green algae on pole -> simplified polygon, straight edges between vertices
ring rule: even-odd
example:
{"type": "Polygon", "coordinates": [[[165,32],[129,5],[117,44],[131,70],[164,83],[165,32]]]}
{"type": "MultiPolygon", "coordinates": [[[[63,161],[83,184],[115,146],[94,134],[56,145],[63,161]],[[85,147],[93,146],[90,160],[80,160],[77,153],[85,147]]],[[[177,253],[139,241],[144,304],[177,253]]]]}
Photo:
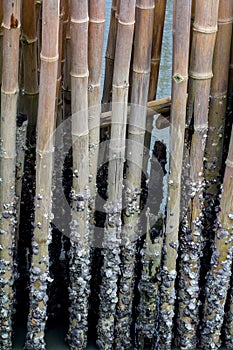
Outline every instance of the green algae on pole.
{"type": "Polygon", "coordinates": [[[112,349],[114,342],[114,322],[118,298],[117,295],[120,258],[120,245],[122,221],[121,222],[123,179],[123,171],[125,155],[125,142],[127,114],[129,72],[132,48],[135,17],[135,4],[136,0],[122,0],[120,3],[120,10],[118,22],[113,81],[112,90],[113,91],[112,100],[111,141],[110,139],[109,154],[108,185],[108,197],[106,205],[106,220],[104,232],[103,251],[102,282],[100,288],[100,300],[99,319],[97,328],[98,336],[97,342],[101,349],[112,349]]]}
{"type": "Polygon", "coordinates": [[[159,349],[171,349],[175,296],[176,262],[177,258],[178,240],[178,236],[180,217],[181,178],[184,141],[184,137],[186,110],[189,51],[189,40],[191,16],[191,0],[174,1],[173,48],[172,96],[171,113],[170,138],[170,152],[168,184],[167,219],[166,224],[164,258],[161,274],[161,300],[159,320],[159,349]]]}
{"type": "Polygon", "coordinates": [[[3,49],[1,99],[1,142],[0,165],[1,180],[0,191],[0,209],[1,213],[0,222],[0,243],[1,249],[0,254],[1,274],[0,272],[1,281],[0,285],[1,289],[0,310],[0,345],[1,349],[6,350],[12,349],[12,322],[14,298],[13,284],[15,276],[14,277],[15,234],[16,216],[15,207],[16,203],[15,192],[16,151],[16,122],[18,89],[18,72],[19,50],[19,39],[21,22],[20,19],[20,1],[4,1],[2,29],[3,27],[3,49]]]}
{"type": "Polygon", "coordinates": [[[42,350],[46,348],[44,335],[47,317],[47,287],[51,280],[49,273],[49,253],[48,248],[51,238],[51,227],[50,227],[52,200],[51,196],[53,165],[53,154],[54,150],[53,137],[55,118],[56,83],[58,60],[59,11],[60,5],[59,0],[42,1],[42,36],[41,63],[40,84],[38,114],[36,150],[36,187],[35,210],[35,220],[32,247],[33,247],[32,261],[30,272],[30,304],[28,321],[27,337],[25,347],[27,350],[34,349],[42,350]]]}
{"type": "Polygon", "coordinates": [[[119,279],[118,302],[116,311],[115,330],[115,344],[120,349],[128,348],[132,345],[130,339],[130,334],[132,319],[132,305],[134,285],[134,276],[136,248],[136,241],[139,236],[140,194],[144,149],[144,140],[146,124],[147,106],[150,72],[154,6],[154,0],[137,0],[136,5],[135,20],[136,18],[134,41],[132,76],[131,107],[128,122],[128,137],[126,147],[126,156],[127,162],[126,169],[125,186],[124,188],[126,204],[123,212],[122,241],[121,255],[122,259],[121,264],[121,273],[119,279]]]}
{"type": "Polygon", "coordinates": [[[69,296],[71,304],[69,310],[69,328],[67,338],[71,349],[85,349],[87,345],[88,314],[90,287],[89,283],[90,277],[90,258],[89,235],[89,211],[88,207],[89,195],[89,158],[88,153],[89,141],[88,118],[88,28],[89,23],[88,10],[88,0],[71,0],[70,5],[71,60],[71,86],[72,138],[73,170],[73,174],[72,187],[70,195],[72,203],[72,219],[70,225],[70,259],[69,263],[70,279],[69,296]]]}

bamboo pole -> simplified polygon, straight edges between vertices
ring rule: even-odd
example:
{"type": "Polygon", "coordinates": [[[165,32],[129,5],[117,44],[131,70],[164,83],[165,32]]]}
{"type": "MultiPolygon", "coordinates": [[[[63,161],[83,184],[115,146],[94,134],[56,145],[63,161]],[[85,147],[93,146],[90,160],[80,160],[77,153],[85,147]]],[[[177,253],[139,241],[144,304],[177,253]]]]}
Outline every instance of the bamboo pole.
{"type": "Polygon", "coordinates": [[[107,46],[105,60],[105,69],[104,84],[102,102],[103,104],[107,104],[111,102],[112,84],[114,65],[115,54],[116,42],[117,33],[118,15],[118,9],[120,5],[120,0],[112,0],[112,3],[110,19],[110,24],[108,36],[107,46]]]}
{"type": "Polygon", "coordinates": [[[153,30],[154,0],[136,0],[136,11],[135,15],[136,19],[134,45],[132,75],[132,81],[131,108],[128,123],[128,137],[126,153],[127,164],[126,173],[126,201],[123,218],[124,225],[122,228],[122,234],[123,246],[121,250],[122,261],[121,264],[121,274],[119,280],[118,302],[117,306],[115,324],[115,344],[120,349],[129,348],[131,344],[130,335],[130,331],[132,319],[132,304],[134,285],[134,273],[136,249],[136,240],[140,235],[138,226],[139,222],[140,208],[139,210],[140,200],[141,176],[143,169],[144,140],[146,123],[146,106],[147,106],[150,71],[152,38],[153,30]]]}
{"type": "Polygon", "coordinates": [[[58,60],[58,52],[59,10],[60,4],[59,0],[53,0],[49,1],[43,1],[42,8],[42,32],[41,69],[39,98],[36,151],[36,188],[35,211],[35,224],[32,247],[33,246],[32,262],[30,273],[31,284],[30,289],[30,307],[28,321],[27,337],[25,347],[27,349],[45,349],[45,343],[44,334],[47,317],[46,313],[47,309],[47,287],[51,280],[49,273],[49,264],[48,247],[50,240],[50,224],[52,200],[51,195],[53,164],[53,135],[55,120],[54,116],[55,112],[56,87],[56,83],[58,60]]]}
{"type": "Polygon", "coordinates": [[[158,82],[160,62],[161,56],[162,42],[164,26],[166,7],[166,0],[155,0],[154,19],[153,41],[152,48],[151,66],[150,81],[148,99],[150,101],[156,99],[156,97],[158,82]]]}
{"type": "Polygon", "coordinates": [[[2,27],[3,29],[3,50],[2,73],[1,98],[1,143],[0,166],[1,179],[0,194],[0,208],[1,212],[0,225],[1,234],[0,239],[1,250],[0,254],[1,268],[1,288],[0,311],[0,331],[1,335],[0,346],[3,350],[12,349],[12,321],[14,297],[13,285],[15,276],[14,260],[15,250],[15,227],[16,223],[15,196],[16,147],[16,122],[18,89],[18,71],[19,49],[19,39],[21,22],[20,21],[20,1],[9,1],[4,3],[4,11],[2,27]]]}
{"type": "Polygon", "coordinates": [[[204,242],[206,246],[203,250],[204,252],[205,263],[208,265],[209,260],[210,246],[213,242],[214,237],[212,224],[214,219],[216,218],[216,205],[218,205],[218,198],[219,190],[222,178],[222,170],[223,154],[224,134],[226,114],[228,82],[231,45],[233,13],[233,2],[229,0],[220,0],[219,5],[218,28],[216,39],[213,61],[213,76],[211,84],[209,112],[208,126],[209,124],[205,153],[205,164],[204,169],[206,188],[205,186],[204,223],[204,242]]]}
{"type": "Polygon", "coordinates": [[[105,15],[105,0],[89,0],[89,17],[90,15],[89,32],[88,61],[89,65],[88,97],[89,109],[89,161],[90,183],[90,199],[89,203],[90,213],[90,237],[92,241],[94,239],[95,213],[96,182],[98,166],[98,159],[100,135],[100,125],[101,103],[100,90],[102,67],[102,56],[104,41],[105,15]]]}
{"type": "MultiPolygon", "coordinates": [[[[153,119],[155,114],[159,114],[158,119],[157,127],[160,128],[164,128],[170,126],[169,122],[170,118],[169,116],[164,117],[163,114],[167,114],[168,113],[170,114],[171,101],[171,97],[166,97],[158,100],[147,102],[147,114],[146,118],[149,119],[153,119]]],[[[100,118],[100,127],[107,127],[111,122],[112,111],[110,109],[109,111],[101,113],[100,118]]],[[[129,117],[131,107],[129,105],[127,113],[127,118],[130,118],[129,117]]],[[[127,120],[127,124],[128,123],[128,119],[127,120]]]]}
{"type": "Polygon", "coordinates": [[[3,30],[2,26],[3,16],[3,1],[1,1],[0,4],[0,85],[2,81],[2,72],[3,56],[3,30]]]}
{"type": "Polygon", "coordinates": [[[161,275],[162,280],[161,291],[161,304],[159,324],[159,349],[170,349],[172,340],[172,331],[174,311],[175,293],[176,265],[178,242],[178,237],[180,214],[181,182],[182,163],[183,155],[186,106],[187,82],[189,54],[189,40],[191,16],[191,1],[184,0],[180,1],[176,0],[174,3],[174,18],[173,51],[172,96],[170,133],[170,144],[169,148],[171,153],[169,164],[168,189],[167,214],[167,218],[165,236],[164,260],[161,275]]]}
{"type": "Polygon", "coordinates": [[[21,80],[23,85],[19,87],[21,89],[19,97],[18,110],[22,115],[22,122],[18,123],[17,132],[17,151],[16,194],[18,198],[18,212],[20,212],[20,204],[22,185],[22,180],[24,172],[24,166],[26,143],[26,135],[29,144],[34,150],[35,140],[35,134],[37,117],[39,89],[38,86],[38,74],[37,70],[38,66],[37,61],[37,42],[38,44],[37,34],[36,2],[29,0],[22,0],[22,22],[21,43],[22,73],[23,77],[21,80]]]}
{"type": "Polygon", "coordinates": [[[87,344],[87,332],[88,302],[90,291],[89,282],[90,278],[89,219],[88,205],[89,197],[89,164],[88,149],[89,143],[88,120],[88,28],[89,21],[88,14],[88,0],[71,0],[70,6],[71,22],[71,97],[72,123],[73,170],[73,181],[71,194],[72,202],[72,214],[70,244],[70,284],[69,293],[71,305],[69,310],[70,314],[70,321],[68,335],[68,339],[71,349],[85,349],[87,344]]]}
{"type": "Polygon", "coordinates": [[[138,317],[136,322],[137,336],[137,342],[139,349],[144,349],[145,343],[150,342],[151,349],[154,348],[157,342],[158,313],[159,297],[158,299],[159,291],[160,269],[162,253],[162,248],[164,236],[163,234],[164,222],[164,216],[160,208],[164,193],[162,184],[164,175],[165,175],[163,168],[166,161],[166,147],[161,141],[155,141],[151,163],[150,176],[148,184],[148,191],[146,215],[146,237],[140,252],[142,264],[141,278],[138,287],[140,294],[140,302],[138,308],[138,317]],[[156,189],[156,197],[154,194],[154,189],[156,189]]]}
{"type": "Polygon", "coordinates": [[[212,65],[216,34],[217,30],[218,10],[219,1],[209,0],[204,3],[200,0],[196,0],[195,17],[193,28],[193,36],[189,75],[190,79],[189,90],[190,92],[188,106],[192,105],[193,115],[193,131],[191,143],[190,156],[190,170],[189,175],[190,179],[189,200],[188,208],[184,223],[180,240],[180,250],[179,287],[178,298],[179,302],[178,309],[178,336],[177,340],[180,347],[191,349],[195,348],[197,336],[196,332],[199,320],[199,310],[198,306],[199,294],[200,260],[202,254],[203,240],[202,226],[203,216],[203,202],[204,183],[203,166],[208,125],[208,113],[211,79],[213,75],[212,70],[212,65]]]}
{"type": "Polygon", "coordinates": [[[211,260],[211,267],[207,277],[206,289],[206,296],[204,308],[204,316],[201,335],[201,344],[204,349],[218,349],[221,342],[220,338],[221,330],[224,314],[224,308],[230,281],[232,261],[232,254],[233,250],[232,239],[233,207],[233,180],[233,132],[232,132],[225,172],[220,203],[220,210],[218,214],[217,222],[215,224],[216,231],[214,248],[211,260]]]}
{"type": "Polygon", "coordinates": [[[224,344],[227,348],[231,349],[233,346],[233,289],[232,280],[231,282],[231,286],[229,291],[228,308],[225,315],[225,322],[223,331],[224,333],[224,344]]]}
{"type": "Polygon", "coordinates": [[[106,205],[106,212],[107,216],[105,226],[103,248],[104,260],[102,268],[102,283],[100,289],[100,301],[99,320],[97,328],[98,336],[97,343],[103,349],[112,349],[114,341],[114,322],[117,300],[117,285],[120,259],[119,255],[120,251],[119,246],[121,235],[121,228],[122,224],[121,220],[122,202],[123,169],[124,165],[126,125],[128,96],[128,87],[130,63],[133,39],[135,15],[135,0],[124,0],[120,2],[120,10],[118,24],[114,68],[113,83],[112,87],[113,95],[111,131],[111,136],[109,150],[108,189],[108,199],[106,205]]]}

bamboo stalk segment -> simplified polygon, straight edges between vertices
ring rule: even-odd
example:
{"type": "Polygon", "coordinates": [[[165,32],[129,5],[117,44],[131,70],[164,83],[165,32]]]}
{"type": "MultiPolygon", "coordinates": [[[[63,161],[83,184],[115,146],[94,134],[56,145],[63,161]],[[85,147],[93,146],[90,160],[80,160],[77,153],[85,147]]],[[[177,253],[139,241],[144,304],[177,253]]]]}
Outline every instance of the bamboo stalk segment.
{"type": "Polygon", "coordinates": [[[220,203],[220,210],[218,214],[218,218],[216,224],[216,231],[214,249],[211,260],[211,267],[207,277],[206,290],[206,296],[204,308],[204,317],[201,335],[201,344],[206,349],[218,349],[221,342],[220,337],[226,299],[230,281],[232,261],[232,254],[233,250],[232,239],[233,207],[233,180],[233,132],[232,132],[225,172],[220,203]]]}
{"type": "Polygon", "coordinates": [[[225,313],[225,317],[224,332],[224,342],[226,347],[230,349],[231,348],[233,347],[233,289],[232,282],[231,280],[231,285],[228,295],[229,293],[228,304],[228,308],[225,313]]]}
{"type": "Polygon", "coordinates": [[[233,2],[228,0],[220,0],[219,5],[218,30],[216,40],[213,61],[213,76],[211,84],[210,96],[209,117],[208,122],[209,126],[205,152],[205,165],[204,170],[206,186],[204,200],[205,198],[205,207],[204,216],[205,214],[204,242],[206,246],[204,250],[204,258],[208,259],[209,253],[209,247],[213,241],[214,231],[212,225],[213,221],[216,217],[216,205],[218,205],[218,197],[222,176],[223,149],[224,139],[224,134],[226,114],[229,68],[231,46],[233,11],[233,2]]]}
{"type": "Polygon", "coordinates": [[[71,195],[72,203],[72,219],[70,225],[71,230],[70,241],[70,282],[69,294],[71,305],[69,310],[70,316],[70,321],[68,335],[68,339],[71,349],[85,349],[87,344],[87,323],[90,288],[89,284],[90,276],[89,219],[88,205],[89,197],[89,161],[88,152],[89,142],[88,119],[88,29],[89,22],[88,11],[88,0],[72,0],[70,4],[70,11],[71,20],[70,24],[71,36],[71,97],[72,125],[73,170],[73,179],[71,195]]]}
{"type": "Polygon", "coordinates": [[[98,159],[100,135],[100,125],[101,103],[100,90],[102,66],[102,56],[104,41],[105,17],[105,0],[89,0],[89,17],[90,15],[89,32],[88,61],[89,65],[88,97],[89,109],[89,153],[90,191],[90,199],[89,203],[90,211],[90,233],[91,239],[94,232],[94,227],[95,221],[94,217],[95,209],[96,183],[96,177],[98,169],[98,159]]]}
{"type": "Polygon", "coordinates": [[[117,32],[118,16],[118,12],[120,4],[120,0],[112,0],[112,3],[110,19],[110,25],[108,37],[106,53],[105,60],[105,69],[104,84],[102,102],[103,104],[107,104],[111,102],[112,88],[112,84],[114,65],[115,54],[116,42],[117,32]]]}
{"type": "Polygon", "coordinates": [[[35,211],[35,225],[32,245],[33,249],[32,260],[30,274],[31,283],[30,290],[30,307],[28,321],[27,339],[25,345],[26,349],[45,349],[45,343],[44,334],[47,317],[46,313],[47,309],[47,287],[51,280],[49,273],[49,264],[48,247],[51,237],[50,238],[51,230],[50,225],[52,201],[51,195],[53,164],[53,134],[55,122],[55,112],[56,84],[58,59],[59,14],[60,0],[52,0],[50,1],[44,1],[42,5],[42,36],[41,65],[40,86],[37,131],[36,158],[36,188],[35,211]]]}
{"type": "Polygon", "coordinates": [[[19,49],[19,39],[21,22],[20,19],[20,1],[9,1],[4,3],[4,11],[2,27],[3,29],[3,49],[1,99],[1,143],[0,166],[1,181],[0,192],[0,209],[1,213],[0,222],[0,243],[1,249],[0,253],[1,273],[0,325],[0,348],[8,350],[12,349],[12,321],[14,298],[13,286],[15,269],[14,265],[15,247],[16,204],[15,191],[16,151],[16,122],[18,89],[18,71],[19,49]]]}
{"type": "Polygon", "coordinates": [[[140,194],[144,147],[144,139],[146,123],[146,109],[148,97],[149,80],[150,74],[151,51],[153,27],[154,4],[154,0],[138,0],[136,3],[136,11],[135,16],[136,22],[135,29],[132,78],[131,108],[128,123],[128,137],[126,155],[127,162],[126,177],[126,201],[123,218],[124,225],[122,228],[122,234],[123,246],[121,250],[122,261],[121,264],[121,274],[119,280],[118,302],[117,307],[115,325],[115,343],[119,349],[129,348],[131,344],[130,337],[130,331],[132,319],[132,304],[134,284],[134,274],[136,247],[136,238],[140,236],[138,224],[140,211],[139,207],[140,201],[140,194]]]}
{"type": "Polygon", "coordinates": [[[22,0],[22,20],[21,43],[21,52],[22,76],[21,80],[22,82],[18,105],[18,110],[22,115],[22,122],[18,121],[17,136],[17,171],[16,176],[17,180],[16,185],[16,194],[18,198],[18,211],[20,208],[20,204],[25,154],[26,140],[26,135],[30,146],[34,149],[35,145],[35,135],[37,116],[39,91],[38,84],[38,77],[37,46],[38,42],[37,35],[36,2],[34,1],[22,0]]]}
{"type": "Polygon", "coordinates": [[[170,144],[169,148],[171,153],[169,164],[168,189],[167,214],[167,218],[165,236],[164,262],[162,267],[161,304],[159,330],[159,349],[170,349],[172,340],[172,331],[174,311],[175,295],[176,264],[178,245],[178,237],[180,214],[181,182],[182,162],[183,156],[186,107],[187,82],[188,76],[189,48],[190,41],[189,40],[191,17],[191,1],[184,0],[180,1],[176,0],[174,4],[173,35],[173,51],[172,94],[171,114],[170,137],[170,144]]]}
{"type": "Polygon", "coordinates": [[[153,41],[152,47],[151,66],[150,81],[148,99],[149,101],[154,100],[156,99],[156,95],[158,83],[159,71],[161,54],[162,44],[163,33],[165,17],[166,7],[166,0],[155,0],[154,17],[153,41]]]}
{"type": "Polygon", "coordinates": [[[193,131],[191,143],[190,156],[190,170],[189,174],[190,178],[189,201],[187,213],[185,218],[180,241],[180,248],[181,254],[180,258],[179,281],[179,289],[178,296],[179,300],[178,323],[178,345],[187,349],[195,348],[197,336],[196,332],[199,320],[198,310],[200,267],[200,259],[202,254],[203,240],[202,224],[203,218],[203,199],[204,185],[203,166],[208,126],[208,113],[211,79],[213,75],[212,68],[212,63],[217,29],[218,11],[219,1],[205,1],[196,0],[195,14],[195,18],[193,26],[193,36],[189,75],[190,79],[188,105],[192,107],[188,112],[193,114],[188,117],[193,118],[193,131]]]}
{"type": "Polygon", "coordinates": [[[3,56],[3,29],[2,25],[3,17],[3,1],[1,1],[0,4],[0,85],[2,81],[2,72],[3,56]]]}
{"type": "Polygon", "coordinates": [[[98,345],[103,349],[111,349],[114,342],[114,321],[116,309],[116,305],[118,300],[117,293],[117,285],[120,259],[119,255],[120,251],[119,247],[121,235],[121,228],[122,224],[121,220],[122,202],[123,169],[124,165],[125,151],[126,121],[127,116],[128,88],[130,63],[133,39],[135,15],[135,0],[124,0],[120,2],[120,10],[118,22],[113,81],[112,89],[113,93],[111,131],[111,137],[109,149],[108,189],[108,199],[106,205],[106,213],[107,215],[105,227],[103,247],[104,260],[102,270],[102,283],[100,289],[100,304],[98,328],[97,327],[98,337],[98,345]]]}

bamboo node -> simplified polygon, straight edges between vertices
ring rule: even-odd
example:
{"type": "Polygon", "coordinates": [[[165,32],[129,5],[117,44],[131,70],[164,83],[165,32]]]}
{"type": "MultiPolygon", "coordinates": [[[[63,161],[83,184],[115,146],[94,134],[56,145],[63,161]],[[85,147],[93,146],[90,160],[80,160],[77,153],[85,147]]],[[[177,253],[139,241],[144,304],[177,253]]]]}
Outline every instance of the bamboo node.
{"type": "Polygon", "coordinates": [[[229,159],[227,159],[225,163],[226,165],[227,166],[233,168],[233,161],[232,161],[229,159]]]}
{"type": "Polygon", "coordinates": [[[2,88],[1,86],[1,92],[6,95],[13,95],[18,93],[19,91],[19,90],[17,87],[15,90],[9,91],[4,90],[3,86],[2,88]]]}
{"type": "Polygon", "coordinates": [[[144,130],[140,132],[141,131],[137,131],[129,130],[128,133],[132,135],[138,136],[146,134],[145,133],[145,131],[144,130]]]}
{"type": "Polygon", "coordinates": [[[80,24],[89,22],[89,16],[85,17],[87,18],[81,19],[75,19],[72,17],[71,16],[70,22],[76,24],[80,24]]]}
{"type": "Polygon", "coordinates": [[[56,56],[51,57],[45,56],[41,53],[40,52],[40,57],[41,61],[47,62],[50,63],[58,61],[59,57],[58,53],[56,56]]]}
{"type": "Polygon", "coordinates": [[[141,74],[150,74],[150,69],[146,70],[135,69],[134,67],[133,71],[134,73],[141,74]]]}
{"type": "Polygon", "coordinates": [[[89,22],[92,23],[101,24],[106,22],[106,20],[104,19],[90,19],[89,22]]]}
{"type": "Polygon", "coordinates": [[[135,20],[130,22],[124,22],[119,19],[118,22],[120,24],[125,26],[129,25],[127,26],[134,25],[135,24],[135,20]]]}
{"type": "Polygon", "coordinates": [[[213,75],[213,72],[202,73],[189,71],[189,76],[194,79],[199,80],[201,80],[212,79],[213,75]]]}
{"type": "Polygon", "coordinates": [[[180,83],[188,79],[188,77],[186,76],[184,76],[178,73],[177,73],[173,75],[173,78],[175,82],[179,84],[180,83]]]}
{"type": "Polygon", "coordinates": [[[138,4],[136,4],[136,8],[138,8],[144,10],[150,10],[155,8],[155,5],[149,6],[142,6],[138,4]]]}
{"type": "Polygon", "coordinates": [[[215,26],[205,27],[194,23],[193,27],[193,31],[195,31],[206,34],[215,34],[217,32],[218,28],[219,27],[215,26]]]}
{"type": "Polygon", "coordinates": [[[151,58],[151,63],[155,63],[160,62],[160,58],[159,57],[157,58],[151,58]]]}
{"type": "Polygon", "coordinates": [[[129,83],[125,82],[124,84],[120,85],[112,84],[112,87],[118,89],[124,88],[128,88],[129,87],[129,83]]]}
{"type": "Polygon", "coordinates": [[[81,138],[81,137],[89,135],[89,130],[88,129],[84,131],[79,133],[72,133],[73,138],[74,137],[81,138]]]}
{"type": "Polygon", "coordinates": [[[28,39],[26,36],[22,36],[21,41],[21,42],[26,44],[29,45],[34,43],[38,41],[38,38],[36,37],[32,39],[28,39]]]}
{"type": "Polygon", "coordinates": [[[76,78],[82,78],[89,77],[89,71],[84,72],[86,73],[79,74],[73,73],[71,70],[70,75],[71,77],[76,78]]]}
{"type": "Polygon", "coordinates": [[[88,90],[89,92],[93,92],[95,88],[99,88],[100,86],[100,84],[89,84],[88,86],[88,90]]]}
{"type": "Polygon", "coordinates": [[[233,23],[233,17],[229,17],[229,18],[222,19],[218,19],[218,24],[222,24],[221,25],[233,23]]]}
{"type": "Polygon", "coordinates": [[[200,132],[208,130],[208,124],[202,124],[198,125],[198,124],[194,126],[194,130],[198,132],[200,132]]]}

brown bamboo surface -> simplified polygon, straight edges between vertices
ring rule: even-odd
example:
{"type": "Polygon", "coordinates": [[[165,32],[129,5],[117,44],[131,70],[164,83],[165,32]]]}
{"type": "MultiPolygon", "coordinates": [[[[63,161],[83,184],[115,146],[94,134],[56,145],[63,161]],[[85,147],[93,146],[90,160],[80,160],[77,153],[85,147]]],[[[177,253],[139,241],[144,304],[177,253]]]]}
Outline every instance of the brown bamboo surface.
{"type": "Polygon", "coordinates": [[[179,275],[178,308],[178,335],[177,340],[178,346],[193,349],[196,345],[197,334],[196,333],[199,320],[198,310],[200,267],[200,261],[203,245],[202,221],[203,215],[203,197],[204,185],[203,166],[208,126],[208,110],[211,79],[213,75],[212,70],[212,63],[217,29],[218,11],[218,1],[204,1],[196,0],[195,14],[195,18],[193,26],[193,36],[189,75],[190,79],[189,85],[188,112],[188,118],[193,117],[193,132],[191,141],[190,158],[190,170],[189,174],[190,178],[189,201],[187,215],[184,219],[180,246],[181,250],[179,275]],[[187,235],[190,235],[191,239],[187,239],[187,235]]]}
{"type": "Polygon", "coordinates": [[[22,26],[20,42],[21,42],[21,72],[22,76],[20,80],[22,84],[20,87],[20,91],[18,105],[18,112],[23,115],[22,119],[23,119],[22,123],[18,121],[17,134],[17,161],[16,184],[16,194],[18,198],[17,207],[20,215],[20,205],[22,185],[22,180],[24,172],[24,166],[26,143],[26,135],[28,140],[29,145],[35,149],[35,135],[37,116],[39,91],[38,82],[38,74],[37,70],[38,66],[37,58],[37,43],[38,45],[37,32],[36,5],[35,1],[22,0],[22,26]]]}
{"type": "Polygon", "coordinates": [[[191,15],[191,1],[175,1],[174,6],[174,18],[173,51],[172,94],[171,117],[170,144],[171,156],[169,162],[168,192],[167,213],[167,218],[165,236],[165,244],[166,248],[162,271],[161,300],[161,304],[159,330],[159,349],[170,349],[171,347],[174,310],[175,294],[176,264],[178,244],[178,235],[180,215],[181,177],[184,140],[184,135],[186,111],[186,99],[187,89],[189,50],[189,39],[191,15]]]}
{"type": "Polygon", "coordinates": [[[90,277],[89,242],[89,215],[88,211],[89,191],[89,163],[88,150],[89,142],[88,119],[88,29],[89,22],[88,11],[88,0],[74,0],[70,2],[71,29],[71,100],[72,122],[72,140],[73,162],[73,180],[71,193],[72,203],[72,220],[70,224],[71,229],[70,238],[70,287],[69,294],[71,305],[69,314],[70,320],[68,335],[69,346],[73,349],[77,348],[85,350],[87,343],[87,331],[88,301],[90,289],[89,282],[90,277]]]}
{"type": "MultiPolygon", "coordinates": [[[[204,317],[201,335],[201,344],[204,349],[218,349],[220,345],[220,335],[224,312],[224,308],[228,290],[230,283],[232,260],[232,254],[233,250],[232,239],[233,207],[233,180],[233,133],[232,131],[228,155],[226,162],[226,166],[223,183],[220,204],[220,210],[218,214],[218,220],[216,224],[216,231],[214,248],[211,260],[211,267],[207,276],[206,291],[206,298],[204,308],[204,317]]],[[[232,341],[228,338],[227,338],[228,345],[232,341]]]]}
{"type": "Polygon", "coordinates": [[[118,22],[113,81],[112,89],[113,93],[112,98],[112,107],[111,136],[109,150],[108,189],[108,198],[106,206],[106,214],[107,214],[105,227],[103,247],[104,261],[102,269],[102,283],[100,289],[100,299],[99,320],[97,328],[98,336],[98,345],[104,349],[111,349],[114,342],[114,320],[118,298],[117,297],[117,283],[118,279],[120,258],[119,257],[119,247],[121,235],[121,228],[122,224],[121,220],[122,202],[123,169],[124,165],[125,151],[126,122],[127,116],[128,92],[129,71],[133,39],[135,16],[135,0],[124,0],[120,2],[120,10],[118,22]],[[107,292],[111,289],[111,293],[107,292]]]}
{"type": "Polygon", "coordinates": [[[36,189],[35,212],[35,222],[32,245],[33,249],[30,277],[31,282],[30,289],[30,307],[28,319],[27,339],[25,346],[26,349],[45,349],[45,344],[44,333],[47,319],[46,315],[47,307],[47,286],[51,279],[49,275],[49,267],[48,246],[51,238],[50,235],[51,227],[50,229],[51,209],[52,206],[51,199],[52,175],[53,171],[53,135],[55,120],[56,78],[57,78],[58,54],[59,22],[59,8],[60,2],[57,0],[42,3],[42,37],[47,39],[42,41],[42,47],[40,56],[41,60],[40,85],[37,132],[36,157],[36,189]]]}
{"type": "Polygon", "coordinates": [[[112,84],[113,78],[114,64],[115,54],[116,42],[117,32],[118,16],[118,12],[121,0],[112,0],[112,5],[110,19],[110,26],[108,36],[108,37],[105,60],[105,73],[104,82],[103,93],[102,102],[103,104],[107,104],[111,102],[112,92],[112,84]]]}
{"type": "Polygon", "coordinates": [[[1,179],[0,194],[0,209],[1,213],[0,226],[1,233],[0,242],[1,247],[0,258],[2,267],[1,272],[1,294],[0,305],[1,309],[0,330],[1,335],[0,346],[3,349],[12,349],[12,322],[14,298],[13,286],[15,275],[14,261],[15,245],[15,227],[16,223],[15,196],[16,147],[16,122],[18,89],[18,72],[19,50],[19,39],[21,22],[20,19],[20,1],[9,1],[4,3],[4,13],[2,26],[3,30],[3,50],[1,96],[1,143],[0,166],[1,179]]]}
{"type": "Polygon", "coordinates": [[[154,19],[153,40],[152,49],[151,62],[151,66],[150,81],[148,99],[150,101],[155,100],[157,91],[159,71],[160,65],[161,54],[162,44],[163,33],[165,17],[166,5],[166,0],[155,0],[154,3],[155,4],[154,11],[154,19]]]}
{"type": "Polygon", "coordinates": [[[213,60],[213,78],[211,82],[209,116],[209,121],[208,119],[209,127],[205,153],[206,155],[205,166],[206,192],[207,206],[212,207],[213,206],[212,202],[215,201],[218,190],[221,180],[221,173],[222,164],[224,132],[226,112],[228,82],[230,57],[232,32],[233,10],[233,2],[229,0],[220,0],[219,5],[218,30],[217,34],[213,60]],[[212,183],[214,178],[214,183],[212,183]]]}
{"type": "MultiPolygon", "coordinates": [[[[221,181],[222,183],[222,167],[223,153],[224,133],[226,113],[229,69],[232,31],[233,11],[233,1],[220,0],[219,5],[218,30],[214,52],[213,65],[213,78],[211,84],[209,115],[209,126],[205,154],[205,178],[206,182],[205,197],[205,234],[204,238],[207,242],[207,250],[209,246],[208,240],[213,240],[215,230],[212,225],[216,211],[216,207],[219,201],[218,197],[221,181]]],[[[220,331],[223,321],[223,316],[219,315],[218,322],[216,314],[219,312],[217,308],[212,316],[213,322],[213,329],[215,329],[214,339],[212,339],[216,345],[220,342],[217,335],[220,331]]],[[[204,324],[208,318],[208,328],[211,322],[210,310],[204,314],[204,324]]],[[[209,335],[203,337],[203,344],[208,344],[212,342],[209,335]]],[[[206,297],[208,300],[209,296],[207,293],[206,297]]]]}
{"type": "Polygon", "coordinates": [[[121,264],[121,274],[119,281],[118,301],[115,324],[115,345],[123,349],[131,347],[130,333],[132,318],[132,304],[134,285],[134,276],[136,245],[136,237],[140,236],[139,230],[140,200],[140,195],[141,181],[144,150],[144,139],[146,123],[148,93],[150,72],[152,37],[153,31],[154,0],[138,0],[136,3],[136,9],[135,18],[136,22],[134,40],[132,75],[131,106],[128,122],[128,134],[126,148],[126,154],[127,164],[126,168],[125,199],[125,207],[123,217],[122,237],[123,245],[121,252],[122,259],[121,264]]]}
{"type": "Polygon", "coordinates": [[[2,55],[3,49],[3,30],[2,26],[3,16],[3,1],[1,1],[0,4],[0,85],[2,81],[2,65],[3,63],[2,59],[3,59],[2,55]]]}
{"type": "MultiPolygon", "coordinates": [[[[159,114],[157,121],[157,124],[156,124],[158,128],[164,128],[169,126],[170,116],[169,118],[171,103],[171,97],[165,97],[158,100],[151,101],[147,103],[147,118],[149,118],[153,119],[155,114],[159,114]],[[164,116],[162,115],[166,115],[166,117],[164,116]]],[[[110,110],[105,112],[101,113],[100,118],[100,127],[104,127],[108,126],[111,122],[112,111],[110,110]]],[[[130,110],[131,107],[129,105],[127,112],[127,118],[129,118],[130,110]]]]}
{"type": "Polygon", "coordinates": [[[94,233],[95,218],[94,220],[95,210],[96,184],[96,179],[98,168],[98,159],[100,136],[100,125],[101,103],[100,89],[101,85],[102,59],[104,40],[105,18],[105,0],[89,0],[89,14],[90,20],[89,27],[88,58],[89,70],[88,93],[89,133],[89,164],[90,180],[89,184],[90,188],[90,198],[89,202],[90,212],[90,235],[92,236],[94,233]]]}

